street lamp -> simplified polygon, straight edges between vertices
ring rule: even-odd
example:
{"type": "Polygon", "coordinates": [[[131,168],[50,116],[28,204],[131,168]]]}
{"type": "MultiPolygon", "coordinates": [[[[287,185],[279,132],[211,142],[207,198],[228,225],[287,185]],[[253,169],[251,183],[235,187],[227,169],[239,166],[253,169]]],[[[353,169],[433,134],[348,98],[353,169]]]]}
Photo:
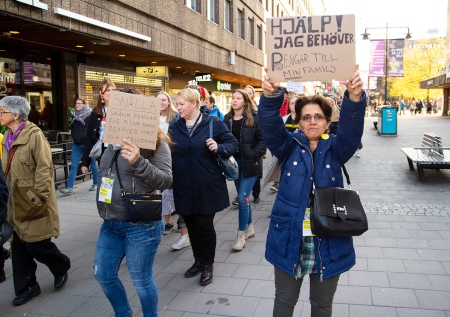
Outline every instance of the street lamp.
{"type": "Polygon", "coordinates": [[[387,101],[387,91],[388,85],[387,81],[388,73],[388,31],[389,28],[401,28],[406,29],[408,30],[405,39],[409,39],[411,38],[411,34],[409,28],[410,27],[389,27],[387,22],[385,27],[373,27],[365,28],[365,33],[361,34],[363,36],[363,40],[368,40],[370,34],[366,31],[369,29],[384,29],[386,30],[385,43],[385,69],[384,73],[385,85],[385,89],[384,94],[385,104],[387,101]]]}

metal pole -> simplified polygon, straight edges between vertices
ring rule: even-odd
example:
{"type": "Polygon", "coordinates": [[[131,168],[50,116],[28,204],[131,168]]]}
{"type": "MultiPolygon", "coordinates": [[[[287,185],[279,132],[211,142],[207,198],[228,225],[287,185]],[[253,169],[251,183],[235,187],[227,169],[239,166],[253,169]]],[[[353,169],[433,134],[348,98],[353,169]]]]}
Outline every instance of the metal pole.
{"type": "Polygon", "coordinates": [[[387,104],[387,100],[388,82],[387,83],[388,75],[388,23],[386,23],[386,28],[385,47],[385,91],[384,95],[385,101],[385,105],[387,104]]]}

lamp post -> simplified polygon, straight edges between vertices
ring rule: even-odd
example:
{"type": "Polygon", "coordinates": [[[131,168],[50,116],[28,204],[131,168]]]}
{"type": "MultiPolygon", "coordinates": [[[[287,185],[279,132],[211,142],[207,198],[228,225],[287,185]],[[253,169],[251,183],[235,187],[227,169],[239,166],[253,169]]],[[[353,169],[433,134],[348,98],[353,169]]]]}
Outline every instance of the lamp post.
{"type": "Polygon", "coordinates": [[[388,29],[391,28],[400,28],[407,29],[407,33],[405,39],[409,39],[411,38],[411,34],[409,28],[410,27],[389,27],[387,22],[385,27],[373,27],[365,28],[365,33],[361,34],[363,36],[363,40],[368,40],[370,34],[366,31],[369,29],[385,29],[386,33],[385,34],[385,61],[384,74],[385,86],[384,93],[385,105],[387,101],[388,81],[387,83],[388,73],[388,47],[389,49],[388,40],[388,29]]]}

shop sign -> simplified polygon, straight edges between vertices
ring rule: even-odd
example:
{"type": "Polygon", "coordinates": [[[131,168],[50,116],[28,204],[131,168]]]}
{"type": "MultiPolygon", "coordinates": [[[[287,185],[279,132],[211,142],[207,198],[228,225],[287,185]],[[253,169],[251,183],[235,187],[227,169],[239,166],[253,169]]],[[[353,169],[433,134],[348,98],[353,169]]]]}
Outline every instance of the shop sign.
{"type": "Polygon", "coordinates": [[[139,77],[143,77],[147,78],[152,77],[163,77],[168,76],[168,70],[167,66],[144,66],[142,67],[136,67],[136,76],[139,77]]]}
{"type": "Polygon", "coordinates": [[[17,2],[19,2],[30,5],[31,6],[45,10],[48,10],[48,5],[39,1],[40,0],[17,0],[17,2]]]}
{"type": "Polygon", "coordinates": [[[4,83],[14,84],[15,82],[15,77],[13,76],[9,76],[3,73],[1,73],[0,76],[0,82],[6,82],[4,83]]]}
{"type": "Polygon", "coordinates": [[[217,91],[222,91],[227,90],[225,91],[230,91],[232,90],[231,85],[231,83],[227,83],[227,82],[222,83],[221,81],[217,81],[216,86],[217,91]]]}
{"type": "Polygon", "coordinates": [[[198,73],[197,75],[196,73],[195,80],[197,82],[212,82],[212,75],[209,73],[198,73]]]}
{"type": "Polygon", "coordinates": [[[0,96],[6,96],[7,90],[7,86],[2,84],[0,84],[0,96]]]}

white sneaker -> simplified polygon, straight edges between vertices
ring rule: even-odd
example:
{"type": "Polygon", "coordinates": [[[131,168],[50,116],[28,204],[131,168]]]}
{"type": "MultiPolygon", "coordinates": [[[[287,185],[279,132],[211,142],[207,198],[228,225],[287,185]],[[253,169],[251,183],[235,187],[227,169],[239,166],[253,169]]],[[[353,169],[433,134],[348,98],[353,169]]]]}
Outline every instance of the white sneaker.
{"type": "Polygon", "coordinates": [[[270,190],[274,192],[278,192],[279,183],[278,185],[278,183],[274,183],[270,188],[270,190]]]}
{"type": "Polygon", "coordinates": [[[359,152],[360,151],[356,151],[355,155],[356,155],[357,158],[360,158],[361,156],[359,152]]]}
{"type": "Polygon", "coordinates": [[[176,250],[180,250],[191,245],[190,242],[189,236],[187,233],[186,235],[180,236],[180,238],[178,242],[172,245],[172,249],[176,250]]]}

